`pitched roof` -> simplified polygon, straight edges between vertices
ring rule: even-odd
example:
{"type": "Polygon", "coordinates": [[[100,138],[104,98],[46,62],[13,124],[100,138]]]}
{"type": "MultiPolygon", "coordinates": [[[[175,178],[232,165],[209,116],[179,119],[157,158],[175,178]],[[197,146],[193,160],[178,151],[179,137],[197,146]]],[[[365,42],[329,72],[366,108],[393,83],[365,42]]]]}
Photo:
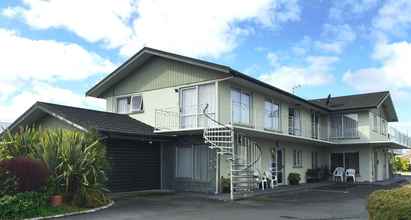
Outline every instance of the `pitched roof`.
{"type": "Polygon", "coordinates": [[[382,92],[360,94],[344,96],[332,97],[328,100],[328,98],[316,99],[308,100],[311,102],[324,107],[332,111],[349,110],[354,109],[361,109],[372,108],[376,107],[381,104],[382,101],[390,94],[387,90],[382,92]]]}
{"type": "Polygon", "coordinates": [[[95,129],[99,131],[120,133],[127,134],[149,135],[153,135],[154,128],[137,120],[134,119],[127,115],[107,112],[93,110],[75,107],[54,104],[41,102],[35,104],[10,126],[12,130],[22,125],[31,123],[35,120],[39,119],[39,117],[43,117],[45,113],[64,121],[69,124],[81,130],[95,129]]]}
{"type": "Polygon", "coordinates": [[[240,78],[247,81],[258,85],[281,94],[292,98],[311,106],[325,110],[323,107],[309,101],[293,94],[273,86],[269,84],[247,75],[231,68],[231,67],[206,61],[194,58],[168,52],[147,47],[144,47],[138,52],[119,67],[99,82],[86,92],[87,96],[97,97],[101,97],[107,89],[114,85],[126,77],[132,72],[131,70],[136,68],[141,65],[145,62],[150,58],[154,56],[160,57],[190,64],[214,70],[221,73],[230,74],[234,77],[240,78]]]}

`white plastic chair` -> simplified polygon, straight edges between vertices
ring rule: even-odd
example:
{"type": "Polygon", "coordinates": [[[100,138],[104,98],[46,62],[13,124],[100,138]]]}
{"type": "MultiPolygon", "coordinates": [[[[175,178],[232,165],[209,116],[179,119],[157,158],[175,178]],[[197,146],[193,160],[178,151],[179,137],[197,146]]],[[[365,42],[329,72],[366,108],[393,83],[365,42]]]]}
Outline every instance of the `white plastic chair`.
{"type": "Polygon", "coordinates": [[[333,173],[333,177],[335,181],[338,179],[342,180],[340,181],[343,182],[344,180],[344,173],[345,169],[342,167],[336,167],[333,173]]]}
{"type": "Polygon", "coordinates": [[[261,179],[262,186],[262,190],[266,190],[264,189],[268,188],[268,184],[269,178],[267,172],[264,172],[262,176],[262,181],[261,179]]]}
{"type": "Polygon", "coordinates": [[[355,178],[356,170],[354,169],[347,169],[345,172],[345,177],[347,182],[349,176],[350,177],[352,178],[354,183],[356,182],[356,176],[355,178]]]}

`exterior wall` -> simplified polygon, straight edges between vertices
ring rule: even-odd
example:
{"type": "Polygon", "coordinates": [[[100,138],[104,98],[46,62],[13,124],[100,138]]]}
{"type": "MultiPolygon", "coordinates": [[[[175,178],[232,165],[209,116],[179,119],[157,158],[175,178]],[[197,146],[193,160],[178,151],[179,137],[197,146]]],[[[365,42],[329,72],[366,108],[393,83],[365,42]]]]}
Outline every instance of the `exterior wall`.
{"type": "Polygon", "coordinates": [[[144,111],[140,113],[134,113],[129,115],[132,117],[145,123],[154,126],[155,124],[155,109],[163,109],[175,112],[179,112],[179,96],[178,89],[188,86],[210,82],[217,79],[221,79],[228,76],[227,74],[212,71],[207,69],[160,58],[153,58],[134,73],[120,82],[103,95],[106,99],[106,110],[110,112],[116,112],[116,101],[117,97],[132,95],[142,95],[143,99],[144,111]]]}
{"type": "Polygon", "coordinates": [[[140,113],[129,114],[130,116],[154,127],[155,123],[155,113],[156,109],[168,109],[172,111],[178,112],[179,106],[179,93],[174,90],[178,87],[173,87],[171,88],[166,88],[155,90],[147,91],[141,93],[143,97],[144,107],[144,111],[140,113]]]}
{"type": "Polygon", "coordinates": [[[390,178],[389,173],[389,163],[390,155],[387,149],[386,148],[378,147],[380,148],[376,148],[372,149],[372,158],[371,162],[373,170],[372,174],[373,176],[373,180],[377,181],[381,181],[386,180],[390,178]],[[377,163],[377,171],[375,171],[375,163],[377,163]]]}
{"type": "Polygon", "coordinates": [[[63,121],[60,120],[52,116],[48,115],[44,117],[37,122],[36,123],[37,126],[41,126],[42,128],[51,129],[64,129],[73,130],[77,130],[76,128],[63,121]]]}
{"type": "Polygon", "coordinates": [[[208,173],[208,181],[205,182],[201,181],[197,181],[190,178],[176,178],[176,149],[177,147],[197,145],[204,145],[204,147],[207,147],[200,136],[180,136],[176,142],[168,143],[164,143],[162,153],[163,168],[162,173],[163,178],[162,189],[169,189],[179,191],[201,192],[208,193],[214,193],[216,188],[216,184],[215,182],[216,178],[215,167],[216,162],[215,158],[216,152],[210,149],[209,150],[208,173]]]}
{"type": "MultiPolygon", "coordinates": [[[[180,86],[198,83],[227,77],[228,75],[192,65],[155,57],[150,60],[144,65],[128,77],[122,80],[103,95],[107,101],[107,111],[113,112],[116,110],[115,97],[136,94],[141,94],[145,95],[147,91],[152,91],[157,90],[161,93],[160,91],[169,91],[165,88],[176,88],[180,86]]],[[[145,103],[148,101],[143,96],[145,107],[151,103],[145,103]]]]}

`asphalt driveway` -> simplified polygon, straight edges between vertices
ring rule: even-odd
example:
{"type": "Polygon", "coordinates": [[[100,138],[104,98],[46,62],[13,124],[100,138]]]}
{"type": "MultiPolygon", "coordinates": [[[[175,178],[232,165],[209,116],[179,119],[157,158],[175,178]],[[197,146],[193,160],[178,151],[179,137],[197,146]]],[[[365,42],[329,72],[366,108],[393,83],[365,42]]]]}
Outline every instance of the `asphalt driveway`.
{"type": "Polygon", "coordinates": [[[114,206],[106,210],[96,213],[65,218],[68,220],[76,220],[83,219],[92,220],[96,219],[103,220],[115,219],[120,220],[136,220],[165,219],[169,220],[214,219],[234,220],[287,219],[321,220],[360,219],[367,219],[366,202],[367,196],[374,190],[381,189],[382,187],[367,185],[357,185],[355,186],[341,186],[321,187],[314,189],[298,192],[277,194],[262,196],[250,199],[233,202],[226,202],[211,200],[191,194],[156,195],[148,196],[143,196],[118,200],[114,206]]]}

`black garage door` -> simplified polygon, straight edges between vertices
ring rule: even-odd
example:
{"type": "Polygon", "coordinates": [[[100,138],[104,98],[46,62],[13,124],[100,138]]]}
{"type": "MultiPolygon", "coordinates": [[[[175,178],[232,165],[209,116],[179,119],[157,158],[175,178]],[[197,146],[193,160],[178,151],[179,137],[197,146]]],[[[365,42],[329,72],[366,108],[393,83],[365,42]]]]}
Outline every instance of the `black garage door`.
{"type": "Polygon", "coordinates": [[[108,186],[111,192],[123,192],[145,190],[156,189],[160,189],[161,176],[160,165],[160,147],[158,143],[148,144],[150,143],[132,140],[110,139],[107,142],[107,154],[111,164],[111,169],[108,174],[109,180],[108,186]]]}

